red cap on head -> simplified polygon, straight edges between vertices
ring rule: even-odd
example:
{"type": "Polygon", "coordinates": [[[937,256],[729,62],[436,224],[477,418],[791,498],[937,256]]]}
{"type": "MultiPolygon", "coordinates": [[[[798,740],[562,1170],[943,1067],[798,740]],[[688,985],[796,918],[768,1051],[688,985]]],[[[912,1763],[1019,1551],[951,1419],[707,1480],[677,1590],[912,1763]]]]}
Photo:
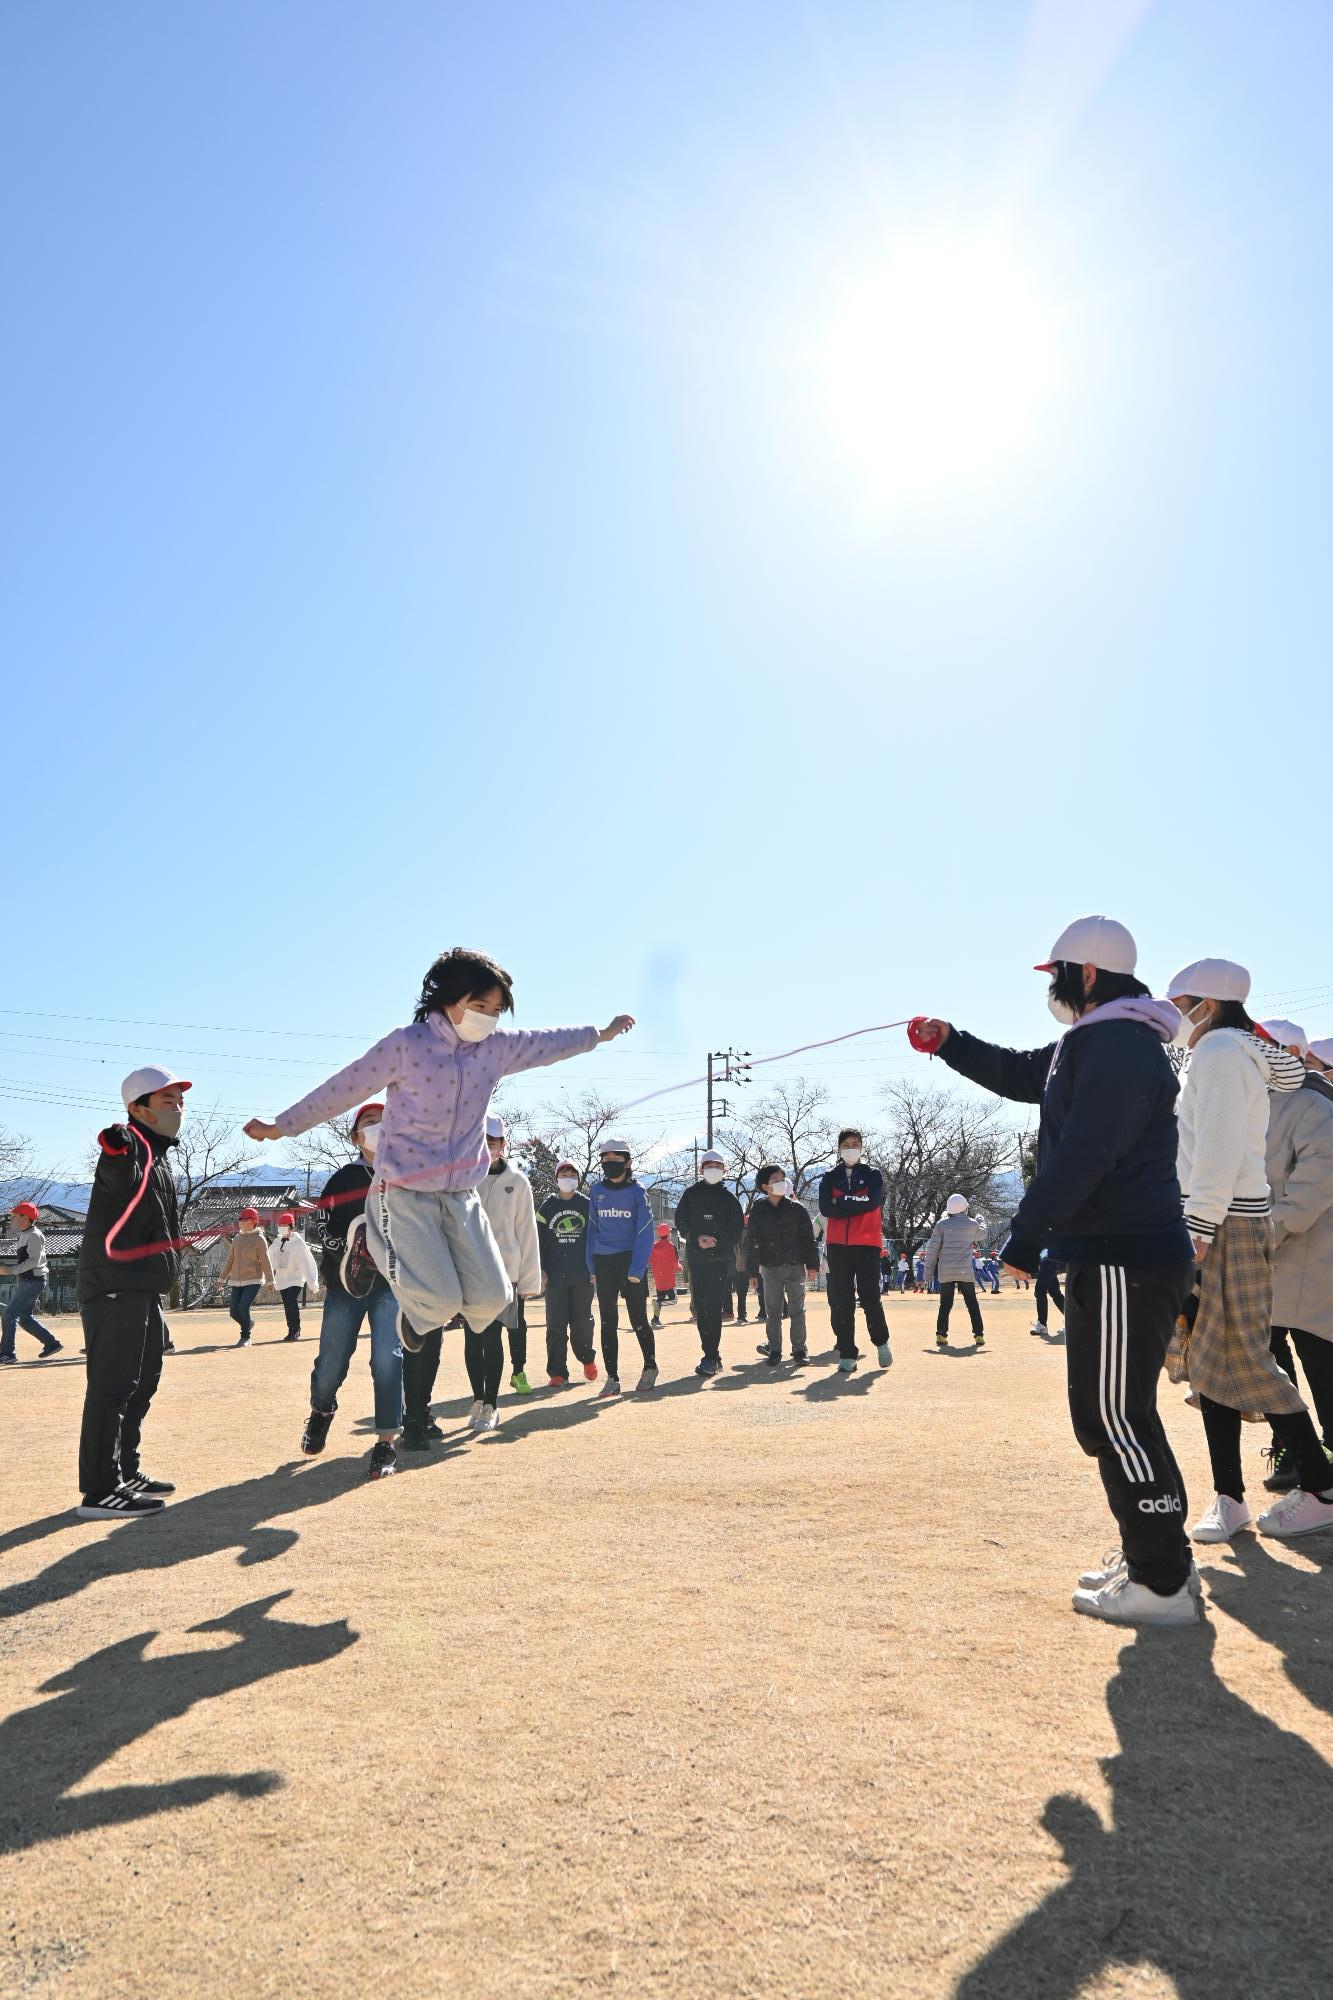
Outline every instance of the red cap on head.
{"type": "Polygon", "coordinates": [[[658,1225],[657,1231],[658,1237],[669,1237],[671,1232],[669,1224],[663,1223],[658,1225]]]}
{"type": "Polygon", "coordinates": [[[558,1162],[555,1170],[557,1175],[566,1172],[573,1174],[577,1177],[578,1173],[578,1169],[574,1162],[567,1160],[563,1160],[558,1162]]]}
{"type": "Polygon", "coordinates": [[[39,1208],[29,1201],[22,1201],[14,1205],[12,1213],[24,1217],[34,1223],[39,1218],[39,1208]]]}
{"type": "Polygon", "coordinates": [[[294,1227],[295,1223],[295,1215],[290,1212],[281,1212],[277,1219],[279,1227],[283,1226],[294,1227]]]}
{"type": "Polygon", "coordinates": [[[355,1114],[353,1121],[353,1131],[369,1113],[376,1112],[382,1115],[386,1106],[381,1102],[373,1101],[362,1105],[355,1114]]]}
{"type": "Polygon", "coordinates": [[[257,1224],[260,1218],[258,1210],[252,1206],[242,1207],[238,1217],[238,1221],[250,1221],[257,1224]]]}

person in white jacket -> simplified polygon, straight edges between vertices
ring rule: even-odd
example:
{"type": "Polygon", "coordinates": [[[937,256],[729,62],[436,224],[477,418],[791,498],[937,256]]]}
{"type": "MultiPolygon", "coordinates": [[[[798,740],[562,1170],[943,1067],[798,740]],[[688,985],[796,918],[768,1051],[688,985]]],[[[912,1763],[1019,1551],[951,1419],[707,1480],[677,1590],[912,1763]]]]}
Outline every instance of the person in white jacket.
{"type": "MultiPolygon", "coordinates": [[[[500,1325],[507,1325],[511,1360],[511,1386],[520,1396],[530,1394],[531,1386],[526,1374],[527,1336],[524,1299],[539,1295],[542,1285],[539,1242],[534,1197],[528,1177],[507,1158],[507,1140],[503,1119],[493,1114],[486,1120],[486,1143],[492,1159],[489,1171],[477,1190],[514,1294],[511,1304],[478,1341],[487,1341],[493,1332],[498,1345],[500,1325]]],[[[495,1417],[494,1399],[485,1392],[492,1387],[478,1351],[478,1371],[473,1380],[473,1393],[495,1417]]],[[[494,1429],[499,1418],[484,1421],[477,1415],[476,1428],[494,1429]]],[[[494,1387],[498,1385],[502,1356],[496,1368],[494,1387]]]]}
{"type": "Polygon", "coordinates": [[[1179,1172],[1185,1216],[1199,1263],[1198,1305],[1187,1349],[1188,1375],[1203,1416],[1214,1482],[1214,1503],[1188,1533],[1198,1543],[1227,1541],[1256,1520],[1244,1496],[1240,1449],[1242,1419],[1267,1420],[1296,1463],[1300,1483],[1257,1520],[1261,1532],[1285,1538],[1333,1526],[1333,1479],[1317,1433],[1297,1388],[1271,1352],[1274,1237],[1266,1159],[1270,1091],[1296,1090],[1304,1080],[1304,1064],[1257,1030],[1244,1008],[1251,981],[1246,969],[1229,960],[1207,958],[1187,965],[1172,978],[1167,993],[1183,1018],[1175,1040],[1190,1051],[1179,1099],[1179,1172]]]}
{"type": "Polygon", "coordinates": [[[295,1214],[283,1211],[278,1218],[278,1235],[269,1252],[275,1287],[282,1302],[287,1328],[286,1341],[298,1341],[301,1334],[300,1308],[302,1288],[308,1286],[313,1296],[318,1294],[319,1275],[313,1255],[303,1237],[295,1231],[295,1214]]]}

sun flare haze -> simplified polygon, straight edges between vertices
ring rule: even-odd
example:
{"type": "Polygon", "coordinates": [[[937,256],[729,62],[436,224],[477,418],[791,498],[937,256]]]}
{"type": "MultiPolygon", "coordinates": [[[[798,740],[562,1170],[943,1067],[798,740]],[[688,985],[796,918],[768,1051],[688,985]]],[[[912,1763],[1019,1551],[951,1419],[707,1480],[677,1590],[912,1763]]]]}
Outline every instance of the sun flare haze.
{"type": "Polygon", "coordinates": [[[809,347],[810,415],[822,449],[852,479],[858,504],[876,514],[920,497],[978,489],[1008,471],[1040,439],[1059,373],[1055,313],[1019,259],[992,243],[937,237],[904,242],[837,286],[809,347]]]}

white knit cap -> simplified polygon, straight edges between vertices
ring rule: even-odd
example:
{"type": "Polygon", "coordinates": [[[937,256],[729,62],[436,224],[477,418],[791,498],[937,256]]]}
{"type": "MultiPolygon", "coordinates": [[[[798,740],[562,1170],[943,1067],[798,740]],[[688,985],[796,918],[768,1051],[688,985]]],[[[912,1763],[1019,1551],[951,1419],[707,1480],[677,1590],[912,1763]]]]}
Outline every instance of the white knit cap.
{"type": "Polygon", "coordinates": [[[506,1136],[506,1130],[503,1118],[496,1114],[491,1114],[486,1117],[485,1130],[485,1136],[489,1139],[503,1140],[506,1136]]]}
{"type": "Polygon", "coordinates": [[[946,1212],[950,1215],[959,1215],[966,1214],[968,1210],[968,1200],[962,1193],[952,1193],[946,1201],[946,1212]]]}
{"type": "Polygon", "coordinates": [[[1302,1057],[1309,1052],[1311,1044],[1304,1029],[1292,1021],[1279,1017],[1261,1022],[1260,1026],[1284,1049],[1295,1048],[1302,1057]]]}
{"type": "Polygon", "coordinates": [[[1051,949],[1047,962],[1037,965],[1034,969],[1050,973],[1058,963],[1090,964],[1099,969],[1118,974],[1134,974],[1137,962],[1137,949],[1135,941],[1128,929],[1118,921],[1102,915],[1090,915],[1076,919],[1061,932],[1051,949]]]}
{"type": "Polygon", "coordinates": [[[725,1166],[724,1156],[718,1151],[714,1149],[709,1149],[700,1154],[700,1166],[711,1165],[725,1166]]]}
{"type": "Polygon", "coordinates": [[[1251,981],[1250,972],[1236,962],[1220,958],[1205,958],[1182,967],[1168,983],[1166,997],[1188,996],[1198,999],[1245,1002],[1249,994],[1251,981]]]}
{"type": "Polygon", "coordinates": [[[631,1148],[627,1139],[622,1136],[614,1135],[604,1138],[599,1144],[599,1156],[616,1153],[631,1156],[631,1148]]]}
{"type": "Polygon", "coordinates": [[[1333,1037],[1312,1038],[1309,1044],[1309,1053],[1313,1054],[1318,1060],[1326,1064],[1333,1065],[1333,1037]]]}

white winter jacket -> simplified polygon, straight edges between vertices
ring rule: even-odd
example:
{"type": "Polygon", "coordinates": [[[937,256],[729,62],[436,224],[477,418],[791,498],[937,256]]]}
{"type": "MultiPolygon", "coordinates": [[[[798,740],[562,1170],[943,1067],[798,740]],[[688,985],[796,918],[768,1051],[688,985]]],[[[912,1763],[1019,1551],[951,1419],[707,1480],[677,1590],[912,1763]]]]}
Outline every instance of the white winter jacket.
{"type": "Polygon", "coordinates": [[[1269,1092],[1299,1089],[1305,1074],[1301,1060],[1241,1028],[1218,1028],[1207,1033],[1191,1051],[1184,1072],[1178,1107],[1179,1133],[1178,1168],[1187,1225],[1194,1236],[1209,1240],[1228,1215],[1268,1215],[1271,1203],[1265,1160],[1269,1118],[1269,1092]]]}
{"type": "Polygon", "coordinates": [[[317,1290],[319,1283],[319,1274],[312,1252],[304,1239],[294,1231],[289,1238],[278,1237],[269,1247],[275,1289],[279,1291],[302,1284],[317,1290]]]}
{"type": "Polygon", "coordinates": [[[541,1267],[534,1199],[530,1183],[521,1170],[506,1160],[500,1172],[490,1172],[479,1184],[476,1190],[488,1217],[507,1275],[519,1294],[536,1296],[541,1290],[541,1267]]]}

